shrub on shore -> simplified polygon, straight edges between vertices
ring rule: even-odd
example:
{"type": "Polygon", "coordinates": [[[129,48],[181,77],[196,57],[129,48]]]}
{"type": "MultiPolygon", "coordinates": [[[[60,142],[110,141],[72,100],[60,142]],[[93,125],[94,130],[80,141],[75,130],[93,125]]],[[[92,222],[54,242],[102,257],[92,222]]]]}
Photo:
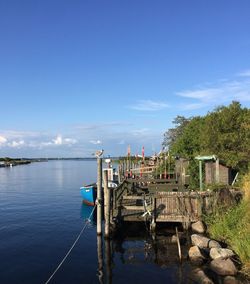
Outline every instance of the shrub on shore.
{"type": "Polygon", "coordinates": [[[225,242],[237,253],[244,265],[250,275],[250,171],[244,178],[242,187],[244,191],[244,197],[240,204],[228,209],[227,211],[218,209],[213,215],[206,217],[206,221],[208,225],[208,230],[212,238],[225,242]]]}

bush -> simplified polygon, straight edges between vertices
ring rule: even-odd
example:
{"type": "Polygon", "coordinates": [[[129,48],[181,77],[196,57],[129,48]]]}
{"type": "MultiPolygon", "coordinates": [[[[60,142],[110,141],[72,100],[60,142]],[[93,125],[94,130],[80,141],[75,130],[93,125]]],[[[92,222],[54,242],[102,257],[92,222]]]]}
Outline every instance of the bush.
{"type": "Polygon", "coordinates": [[[208,230],[212,238],[225,242],[237,253],[241,260],[244,264],[250,267],[250,193],[250,173],[244,177],[244,182],[243,187],[245,195],[241,203],[230,208],[225,211],[225,209],[220,209],[216,210],[216,212],[209,216],[205,217],[205,219],[208,225],[208,230]]]}

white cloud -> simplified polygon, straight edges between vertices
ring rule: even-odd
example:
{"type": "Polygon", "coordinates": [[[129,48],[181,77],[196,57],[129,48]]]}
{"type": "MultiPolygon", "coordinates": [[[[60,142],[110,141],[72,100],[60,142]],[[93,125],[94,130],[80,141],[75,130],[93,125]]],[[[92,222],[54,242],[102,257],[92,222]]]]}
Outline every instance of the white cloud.
{"type": "Polygon", "coordinates": [[[4,136],[0,136],[0,146],[5,144],[7,141],[7,140],[4,136]]]}
{"type": "Polygon", "coordinates": [[[62,137],[63,136],[59,135],[55,138],[57,139],[53,139],[54,144],[57,145],[62,145],[63,143],[62,137]]]}
{"type": "Polygon", "coordinates": [[[177,95],[188,98],[196,99],[201,100],[208,100],[212,99],[217,96],[221,93],[221,90],[217,88],[218,89],[212,88],[206,88],[208,89],[192,90],[188,90],[177,93],[177,95]]]}
{"type": "Polygon", "coordinates": [[[130,109],[141,111],[158,111],[169,107],[169,105],[164,102],[155,101],[149,100],[140,100],[134,105],[129,106],[130,109]]]}
{"type": "Polygon", "coordinates": [[[9,147],[14,148],[20,148],[25,145],[25,144],[24,140],[19,140],[21,141],[12,141],[9,143],[8,144],[9,147]]]}
{"type": "Polygon", "coordinates": [[[184,104],[180,105],[180,109],[183,110],[191,110],[189,111],[199,109],[205,106],[203,103],[191,103],[189,104],[184,104]]]}
{"type": "Polygon", "coordinates": [[[32,143],[33,147],[38,147],[39,145],[39,148],[50,146],[55,144],[53,143],[49,141],[50,142],[44,142],[36,143],[32,143]]]}
{"type": "Polygon", "coordinates": [[[70,146],[76,144],[78,141],[76,139],[70,138],[64,138],[60,135],[59,135],[54,139],[52,139],[52,141],[45,142],[41,142],[40,145],[41,147],[46,146],[44,147],[49,146],[59,146],[66,145],[70,146]]]}
{"type": "Polygon", "coordinates": [[[142,136],[151,132],[150,131],[148,128],[142,128],[140,129],[132,130],[131,133],[132,135],[137,136],[142,136]]]}
{"type": "Polygon", "coordinates": [[[177,95],[187,99],[192,99],[193,101],[184,105],[180,105],[180,108],[186,110],[192,110],[202,108],[202,107],[218,105],[222,104],[229,103],[234,100],[242,102],[250,102],[250,79],[244,77],[232,80],[225,80],[214,83],[212,87],[200,87],[197,89],[189,90],[185,90],[177,93],[177,95]]]}
{"type": "Polygon", "coordinates": [[[243,77],[250,77],[250,68],[249,70],[245,70],[237,74],[238,76],[243,77]]]}
{"type": "Polygon", "coordinates": [[[16,148],[20,148],[24,146],[25,145],[25,141],[23,140],[9,140],[4,136],[0,136],[0,146],[5,147],[16,148]]]}
{"type": "Polygon", "coordinates": [[[103,143],[99,140],[90,140],[89,142],[92,144],[96,145],[101,144],[103,143]]]}
{"type": "Polygon", "coordinates": [[[1,132],[6,138],[11,140],[12,139],[18,139],[29,138],[33,138],[40,137],[46,133],[37,132],[27,131],[5,130],[2,130],[1,132]]]}
{"type": "Polygon", "coordinates": [[[63,142],[64,144],[68,145],[72,145],[77,143],[77,140],[72,138],[65,138],[63,142]]]}

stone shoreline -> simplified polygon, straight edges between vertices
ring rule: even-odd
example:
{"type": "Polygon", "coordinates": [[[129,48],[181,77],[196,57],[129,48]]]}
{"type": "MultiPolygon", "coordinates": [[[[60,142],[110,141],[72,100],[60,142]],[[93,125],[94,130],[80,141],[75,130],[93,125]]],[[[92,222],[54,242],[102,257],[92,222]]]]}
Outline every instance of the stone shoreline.
{"type": "Polygon", "coordinates": [[[211,284],[216,283],[229,284],[250,283],[246,280],[239,280],[239,272],[241,265],[239,259],[235,253],[231,249],[227,248],[225,244],[221,245],[218,241],[210,239],[209,237],[205,236],[206,232],[206,225],[201,221],[192,224],[192,232],[191,239],[192,245],[189,250],[188,255],[191,262],[194,266],[198,266],[193,271],[192,278],[195,282],[203,284],[211,284]]]}

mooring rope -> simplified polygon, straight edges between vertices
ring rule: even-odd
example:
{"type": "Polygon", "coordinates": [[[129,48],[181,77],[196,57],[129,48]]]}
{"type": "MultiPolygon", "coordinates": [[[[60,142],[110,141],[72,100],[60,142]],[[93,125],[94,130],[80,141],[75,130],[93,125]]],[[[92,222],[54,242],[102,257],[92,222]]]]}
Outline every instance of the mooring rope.
{"type": "Polygon", "coordinates": [[[69,255],[78,241],[85,229],[90,222],[90,219],[92,216],[96,207],[96,205],[95,205],[92,210],[88,218],[87,219],[87,220],[82,229],[78,235],[76,239],[69,250],[68,251],[67,253],[57,267],[46,282],[44,283],[47,284],[51,281],[51,280],[62,265],[69,255]]]}

